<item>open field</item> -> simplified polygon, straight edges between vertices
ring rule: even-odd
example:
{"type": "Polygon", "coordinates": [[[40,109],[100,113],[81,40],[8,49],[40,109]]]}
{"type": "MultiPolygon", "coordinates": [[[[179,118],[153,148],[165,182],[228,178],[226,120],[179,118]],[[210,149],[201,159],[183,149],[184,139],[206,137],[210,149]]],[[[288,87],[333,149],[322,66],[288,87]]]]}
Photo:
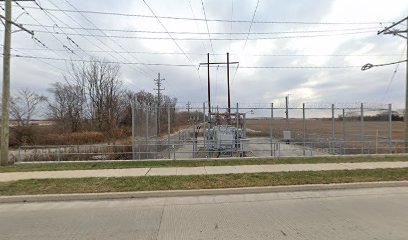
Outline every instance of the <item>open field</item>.
{"type": "MultiPolygon", "coordinates": [[[[283,139],[283,131],[289,129],[292,133],[292,138],[294,142],[300,142],[304,141],[313,144],[319,147],[319,143],[323,148],[329,148],[329,141],[332,146],[339,146],[345,149],[345,153],[359,153],[359,148],[366,148],[364,153],[373,153],[390,152],[390,142],[388,136],[388,122],[384,121],[365,121],[362,128],[361,121],[350,121],[346,120],[345,122],[336,119],[334,123],[334,139],[332,133],[332,120],[312,119],[305,120],[306,129],[304,133],[304,124],[302,119],[289,119],[289,121],[282,119],[277,119],[272,121],[272,132],[275,139],[283,139]],[[376,151],[371,149],[377,148],[376,151]]],[[[261,120],[247,119],[248,136],[250,137],[259,136],[270,137],[271,120],[261,120]]],[[[402,143],[404,132],[404,123],[400,121],[392,121],[392,152],[402,152],[402,143]]]]}

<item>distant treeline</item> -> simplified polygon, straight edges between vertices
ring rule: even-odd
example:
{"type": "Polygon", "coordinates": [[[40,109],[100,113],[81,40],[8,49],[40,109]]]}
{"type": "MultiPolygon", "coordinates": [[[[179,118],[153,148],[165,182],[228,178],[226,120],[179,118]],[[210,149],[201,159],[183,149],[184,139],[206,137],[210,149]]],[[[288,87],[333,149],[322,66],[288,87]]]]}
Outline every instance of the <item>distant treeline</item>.
{"type": "MultiPolygon", "coordinates": [[[[387,113],[378,113],[380,114],[364,116],[364,121],[388,121],[389,119],[389,114],[387,113]]],[[[404,119],[404,117],[396,113],[393,113],[391,116],[392,121],[403,121],[404,119]]],[[[360,120],[361,116],[359,115],[355,115],[357,116],[347,116],[345,117],[346,121],[349,120],[360,120]]],[[[338,119],[340,120],[344,120],[343,119],[342,115],[339,115],[338,119]]]]}

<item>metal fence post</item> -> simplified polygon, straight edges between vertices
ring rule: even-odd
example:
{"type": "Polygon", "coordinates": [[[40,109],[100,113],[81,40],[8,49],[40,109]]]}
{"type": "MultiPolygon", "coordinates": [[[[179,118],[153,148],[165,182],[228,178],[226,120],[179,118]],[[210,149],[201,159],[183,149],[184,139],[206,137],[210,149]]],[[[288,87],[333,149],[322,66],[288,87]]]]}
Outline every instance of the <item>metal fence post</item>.
{"type": "Polygon", "coordinates": [[[203,146],[205,149],[206,145],[206,121],[205,112],[206,108],[205,107],[205,102],[203,102],[203,128],[202,126],[203,132],[203,146]]]}
{"type": "Polygon", "coordinates": [[[332,124],[332,135],[331,140],[332,138],[331,143],[332,141],[331,146],[331,153],[334,154],[335,154],[335,111],[334,104],[332,104],[331,107],[332,124]]]}
{"type": "Polygon", "coordinates": [[[347,153],[346,152],[345,150],[346,144],[346,121],[345,114],[345,110],[343,107],[342,112],[342,132],[343,138],[342,136],[343,140],[343,154],[347,153]]]}
{"type": "Polygon", "coordinates": [[[365,139],[364,134],[365,134],[364,129],[364,107],[363,103],[361,103],[360,114],[360,135],[361,135],[360,137],[362,146],[361,147],[361,154],[364,154],[364,143],[365,139]]]}
{"type": "Polygon", "coordinates": [[[305,111],[305,103],[302,103],[302,109],[303,125],[303,156],[307,155],[306,154],[305,150],[306,144],[306,126],[305,111]]]}
{"type": "Polygon", "coordinates": [[[168,134],[167,147],[169,150],[169,159],[171,158],[170,147],[170,143],[171,127],[171,120],[170,109],[170,105],[168,105],[167,110],[167,114],[168,122],[167,120],[168,128],[168,134]]]}
{"type": "Polygon", "coordinates": [[[60,150],[60,146],[58,146],[57,151],[57,161],[61,161],[61,157],[60,154],[61,154],[60,150]]]}
{"type": "Polygon", "coordinates": [[[392,104],[389,104],[388,107],[388,147],[389,149],[388,148],[389,153],[392,153],[392,104]]]}
{"type": "Polygon", "coordinates": [[[273,139],[273,126],[274,110],[274,103],[271,103],[271,111],[270,128],[270,144],[271,152],[271,156],[274,156],[274,152],[273,139]]]}
{"type": "Polygon", "coordinates": [[[133,101],[131,104],[132,126],[132,159],[136,159],[135,142],[136,130],[136,126],[135,122],[136,118],[136,113],[134,103],[133,101]]]}

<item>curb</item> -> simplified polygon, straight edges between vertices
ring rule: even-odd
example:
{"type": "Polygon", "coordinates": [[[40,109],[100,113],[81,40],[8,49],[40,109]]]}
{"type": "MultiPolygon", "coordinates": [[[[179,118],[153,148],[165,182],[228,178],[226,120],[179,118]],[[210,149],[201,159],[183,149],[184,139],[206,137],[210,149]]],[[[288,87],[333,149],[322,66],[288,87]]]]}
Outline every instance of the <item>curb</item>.
{"type": "Polygon", "coordinates": [[[161,161],[169,162],[174,161],[192,161],[190,160],[199,161],[216,161],[239,160],[266,160],[289,159],[297,159],[301,158],[305,159],[318,158],[385,158],[383,159],[390,158],[404,158],[408,157],[408,153],[398,153],[396,154],[361,154],[339,155],[329,155],[307,156],[279,156],[257,157],[241,157],[219,158],[182,158],[174,160],[175,159],[154,159],[132,160],[90,160],[68,161],[48,161],[28,162],[30,161],[24,162],[15,162],[14,165],[33,165],[38,164],[38,165],[46,163],[58,164],[63,163],[85,163],[118,162],[147,162],[154,161],[152,162],[161,161]]]}
{"type": "Polygon", "coordinates": [[[59,194],[30,195],[10,196],[0,196],[0,203],[24,203],[28,202],[73,201],[111,200],[116,199],[149,198],[172,197],[179,197],[213,195],[253,194],[265,193],[282,192],[313,191],[336,190],[371,188],[394,187],[408,187],[408,181],[390,181],[386,182],[369,182],[347,183],[323,184],[300,185],[280,186],[255,187],[239,188],[211,189],[185,190],[146,191],[136,192],[123,192],[101,193],[59,194]]]}

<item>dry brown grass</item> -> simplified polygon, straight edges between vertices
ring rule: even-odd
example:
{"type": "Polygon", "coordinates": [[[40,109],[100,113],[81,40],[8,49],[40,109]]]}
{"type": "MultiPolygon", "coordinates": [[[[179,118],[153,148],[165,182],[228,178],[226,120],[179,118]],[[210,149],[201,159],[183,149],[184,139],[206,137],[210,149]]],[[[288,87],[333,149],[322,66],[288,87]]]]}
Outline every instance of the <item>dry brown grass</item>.
{"type": "MultiPolygon", "coordinates": [[[[306,122],[306,132],[310,134],[315,134],[323,136],[332,134],[332,122],[329,120],[312,120],[308,119],[306,122]]],[[[375,135],[378,130],[379,136],[387,136],[388,122],[380,121],[364,122],[365,134],[368,135],[375,135]]],[[[257,134],[262,134],[265,136],[269,136],[270,132],[270,120],[247,120],[247,127],[251,129],[260,132],[257,134]]],[[[402,140],[404,135],[404,123],[399,121],[393,121],[392,124],[392,133],[393,139],[397,139],[402,140]]],[[[346,133],[355,134],[360,134],[360,121],[346,121],[345,124],[346,129],[346,133]]],[[[303,121],[300,119],[289,119],[289,130],[303,132],[303,121]]],[[[278,120],[273,120],[272,125],[273,131],[276,132],[276,131],[280,132],[286,129],[286,120],[280,119],[278,120]]],[[[335,123],[335,134],[338,136],[342,135],[343,131],[343,122],[336,120],[335,123]]],[[[354,135],[350,135],[351,138],[354,135]]]]}
{"type": "MultiPolygon", "coordinates": [[[[363,145],[373,149],[376,143],[379,148],[388,146],[388,122],[384,121],[366,121],[364,124],[364,141],[370,142],[363,145]]],[[[326,141],[326,143],[332,139],[332,121],[324,119],[306,119],[306,141],[312,142],[317,141],[322,142],[326,141]]],[[[296,141],[303,141],[303,119],[290,119],[288,125],[285,119],[278,119],[272,121],[273,138],[282,139],[283,131],[287,129],[292,131],[292,138],[296,141]]],[[[345,135],[346,143],[344,143],[346,148],[356,148],[355,153],[360,152],[357,148],[362,147],[361,140],[361,126],[359,121],[345,121],[345,135]]],[[[259,136],[270,137],[270,120],[255,120],[247,120],[247,128],[254,130],[253,132],[248,132],[248,136],[259,136]]],[[[402,141],[404,137],[404,123],[400,121],[394,121],[392,124],[392,137],[393,141],[402,141]]],[[[335,137],[337,141],[341,141],[343,138],[343,122],[340,120],[335,120],[335,137]]],[[[394,152],[402,152],[402,143],[394,143],[394,152]]]]}

